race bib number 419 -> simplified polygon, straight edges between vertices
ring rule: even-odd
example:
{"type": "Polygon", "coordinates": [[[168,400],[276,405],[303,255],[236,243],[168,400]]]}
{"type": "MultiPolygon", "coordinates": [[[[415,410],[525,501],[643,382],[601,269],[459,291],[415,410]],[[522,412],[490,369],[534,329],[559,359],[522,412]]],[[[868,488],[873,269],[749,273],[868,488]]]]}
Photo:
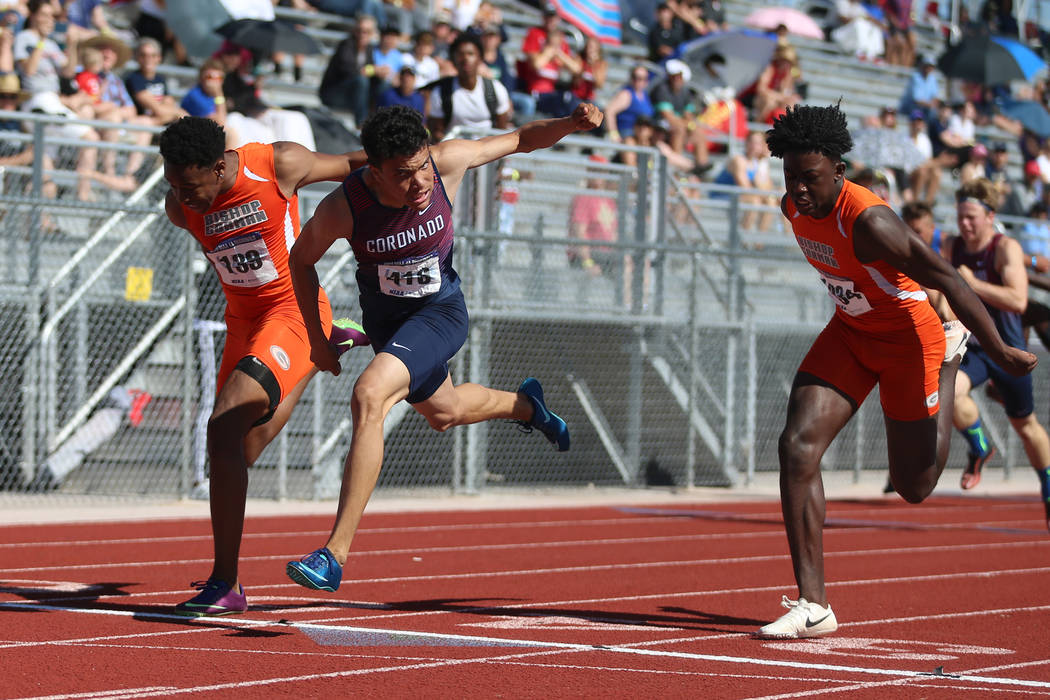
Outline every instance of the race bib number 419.
{"type": "Polygon", "coordinates": [[[256,287],[261,286],[277,278],[277,273],[261,233],[251,232],[223,242],[207,255],[218,273],[223,284],[241,287],[256,287]]]}
{"type": "Polygon", "coordinates": [[[844,312],[851,316],[858,316],[872,309],[871,305],[862,292],[856,290],[853,280],[841,278],[826,274],[822,274],[821,279],[826,286],[829,295],[844,312]]]}
{"type": "Polygon", "coordinates": [[[402,261],[396,263],[380,264],[377,268],[381,293],[391,296],[416,298],[427,296],[438,292],[441,287],[441,274],[438,255],[431,255],[424,258],[402,261]]]}

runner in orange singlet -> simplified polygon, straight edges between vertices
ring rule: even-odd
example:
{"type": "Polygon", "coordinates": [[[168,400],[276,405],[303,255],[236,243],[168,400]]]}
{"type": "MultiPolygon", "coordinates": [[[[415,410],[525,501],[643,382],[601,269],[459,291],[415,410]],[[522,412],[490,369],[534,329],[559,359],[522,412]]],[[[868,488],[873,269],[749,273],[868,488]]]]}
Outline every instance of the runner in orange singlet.
{"type": "Polygon", "coordinates": [[[786,190],[781,206],[808,261],[817,269],[838,309],[799,367],[791,391],[785,428],[779,439],[782,510],[800,599],[782,599],[789,612],[757,631],[760,638],[810,638],[834,632],[838,624],[825,595],[822,540],[825,504],[819,463],[825,451],[875,385],[879,383],[886,429],[891,480],[898,493],[914,504],[931,494],[948,456],[955,377],[969,333],[957,325],[944,330],[919,285],[943,292],[956,315],[979,339],[983,348],[1012,374],[1021,375],[1034,369],[1036,356],[1004,344],[982,303],[950,265],[912,232],[880,198],[845,179],[841,156],[853,148],[845,117],[838,107],[797,106],[776,119],[766,138],[773,156],[782,158],[786,190]]]}
{"type": "MultiPolygon", "coordinates": [[[[201,592],[175,607],[178,614],[197,616],[244,612],[248,604],[238,578],[239,547],[242,534],[249,467],[284,425],[311,377],[318,371],[310,359],[310,344],[288,271],[289,251],[300,232],[297,192],[300,187],[319,181],[340,181],[365,162],[363,151],[335,156],[315,153],[295,143],[251,144],[226,152],[224,129],[209,119],[185,117],[167,128],[159,140],[166,178],[171,187],[166,200],[166,212],[172,223],[189,231],[197,240],[220,278],[227,302],[225,317],[228,332],[217,380],[217,397],[208,425],[207,449],[211,469],[210,497],[215,560],[209,579],[197,585],[201,592]]],[[[329,302],[322,292],[318,304],[325,332],[341,350],[368,342],[361,328],[349,320],[341,323],[335,334],[329,302]]]]}

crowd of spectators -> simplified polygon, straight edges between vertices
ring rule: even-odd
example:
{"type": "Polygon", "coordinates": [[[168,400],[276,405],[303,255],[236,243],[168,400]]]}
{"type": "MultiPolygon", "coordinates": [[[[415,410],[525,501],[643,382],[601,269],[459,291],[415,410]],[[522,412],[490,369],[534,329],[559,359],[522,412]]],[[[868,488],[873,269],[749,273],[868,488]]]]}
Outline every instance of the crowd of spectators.
{"type": "MultiPolygon", "coordinates": [[[[749,122],[769,123],[807,94],[798,55],[786,27],[778,27],[772,57],[749,86],[730,86],[722,78],[727,59],[715,52],[699,67],[680,61],[676,52],[685,41],[730,29],[720,0],[667,0],[656,6],[647,43],[649,61],[632,66],[626,84],[607,84],[611,71],[601,43],[592,37],[579,42],[554,5],[539,5],[541,20],[512,48],[498,8],[487,0],[440,0],[433,6],[408,0],[244,0],[246,4],[283,5],[305,12],[324,12],[353,17],[352,28],[331,54],[317,90],[321,103],[358,124],[379,106],[403,104],[422,112],[435,139],[456,127],[501,128],[542,116],[566,116],[583,100],[605,108],[608,120],[595,134],[611,142],[658,147],[682,181],[704,181],[750,189],[768,188],[757,137],[747,139],[743,155],[728,158],[727,137],[747,138],[749,122]]],[[[0,96],[4,104],[30,111],[115,123],[113,128],[56,123],[48,133],[84,142],[69,158],[77,174],[76,195],[91,199],[93,182],[119,192],[133,190],[145,159],[141,152],[95,148],[98,142],[148,143],[152,133],[123,128],[138,124],[160,127],[185,114],[209,117],[226,126],[231,147],[250,140],[294,139],[312,146],[309,123],[301,113],[270,106],[262,99],[263,65],[280,69],[284,56],[261,54],[227,42],[211,57],[192,58],[166,24],[164,0],[124,0],[138,7],[127,32],[108,24],[104,0],[32,0],[0,4],[0,77],[18,88],[0,96]],[[173,94],[157,70],[162,61],[197,67],[197,83],[173,94]],[[123,68],[134,57],[133,71],[123,68]]],[[[917,165],[873,168],[875,179],[885,179],[896,203],[933,203],[945,187],[980,176],[995,180],[1011,213],[1027,214],[1044,201],[1041,185],[1050,181],[1050,146],[995,111],[1002,89],[968,85],[945,89],[930,54],[917,58],[912,18],[916,13],[908,0],[885,0],[877,6],[838,0],[827,38],[864,59],[916,66],[902,99],[865,127],[899,131],[921,157],[917,165]],[[1022,167],[1008,168],[1009,149],[998,143],[978,143],[976,128],[989,123],[1017,135],[1022,167]]],[[[741,223],[765,230],[772,217],[752,214],[741,223]]],[[[1042,83],[1033,87],[1034,99],[1047,104],[1042,83]]],[[[982,31],[964,17],[960,33],[982,31]]],[[[764,195],[752,195],[754,203],[776,203],[764,195]]],[[[302,77],[300,57],[293,59],[296,79],[302,77]]],[[[637,160],[630,151],[618,157],[629,165],[637,160]]],[[[25,159],[28,148],[4,156],[25,159]]],[[[857,173],[872,164],[856,161],[857,173]]],[[[994,12],[987,21],[1003,22],[994,12]]]]}

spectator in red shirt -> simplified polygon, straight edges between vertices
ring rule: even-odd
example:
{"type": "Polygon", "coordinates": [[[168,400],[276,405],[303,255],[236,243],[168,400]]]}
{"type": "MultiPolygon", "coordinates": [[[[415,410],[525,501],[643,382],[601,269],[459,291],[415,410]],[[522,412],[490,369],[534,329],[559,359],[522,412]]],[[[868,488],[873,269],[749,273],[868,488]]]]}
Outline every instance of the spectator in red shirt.
{"type": "Polygon", "coordinates": [[[537,110],[553,117],[564,117],[570,115],[581,100],[560,84],[563,70],[569,73],[565,78],[581,73],[582,63],[572,52],[559,25],[560,21],[555,5],[547,5],[544,10],[543,24],[528,31],[522,45],[523,60],[519,62],[518,75],[525,92],[531,93],[536,99],[537,110]]]}
{"type": "Polygon", "coordinates": [[[600,41],[594,37],[588,37],[579,53],[580,65],[580,72],[573,76],[572,93],[583,101],[594,102],[597,90],[604,88],[608,67],[608,62],[604,57],[600,41]]]}
{"type": "MultiPolygon", "coordinates": [[[[606,177],[602,177],[601,164],[608,164],[608,159],[598,155],[591,155],[590,160],[597,165],[590,167],[591,173],[585,184],[587,192],[573,196],[570,207],[570,237],[580,240],[580,244],[567,249],[567,256],[571,266],[579,268],[588,273],[587,279],[607,275],[618,276],[623,282],[623,288],[617,290],[617,304],[630,297],[629,284],[633,267],[632,258],[624,251],[597,244],[616,241],[618,237],[618,203],[612,191],[617,187],[616,179],[609,179],[610,171],[604,170],[606,177]]],[[[581,281],[584,286],[582,297],[587,297],[585,291],[593,285],[589,282],[581,281]]]]}

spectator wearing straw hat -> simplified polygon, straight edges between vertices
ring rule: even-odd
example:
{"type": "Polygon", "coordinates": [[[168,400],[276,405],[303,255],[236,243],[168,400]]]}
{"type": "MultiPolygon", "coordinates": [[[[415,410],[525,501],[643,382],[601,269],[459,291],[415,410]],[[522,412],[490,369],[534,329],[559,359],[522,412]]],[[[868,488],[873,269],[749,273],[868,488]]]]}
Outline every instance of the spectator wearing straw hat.
{"type": "MultiPolygon", "coordinates": [[[[111,35],[101,34],[83,42],[84,49],[97,48],[102,58],[102,69],[99,75],[101,85],[100,96],[103,103],[115,107],[99,117],[118,124],[147,126],[152,125],[152,120],[138,114],[136,106],[118,72],[131,56],[131,50],[124,42],[111,35]]],[[[138,151],[128,153],[124,177],[110,182],[109,186],[115,186],[122,191],[133,191],[138,185],[135,175],[145,160],[145,153],[138,151]]],[[[114,129],[103,129],[102,140],[113,143],[125,137],[136,146],[148,146],[153,136],[149,131],[114,129]]],[[[102,172],[112,178],[116,177],[118,150],[108,149],[102,155],[102,172]]]]}
{"type": "Polygon", "coordinates": [[[798,73],[798,62],[796,50],[789,44],[779,44],[774,51],[772,58],[755,83],[753,110],[755,119],[760,122],[769,122],[776,116],[782,113],[787,107],[798,103],[801,99],[796,88],[798,73]]]}

